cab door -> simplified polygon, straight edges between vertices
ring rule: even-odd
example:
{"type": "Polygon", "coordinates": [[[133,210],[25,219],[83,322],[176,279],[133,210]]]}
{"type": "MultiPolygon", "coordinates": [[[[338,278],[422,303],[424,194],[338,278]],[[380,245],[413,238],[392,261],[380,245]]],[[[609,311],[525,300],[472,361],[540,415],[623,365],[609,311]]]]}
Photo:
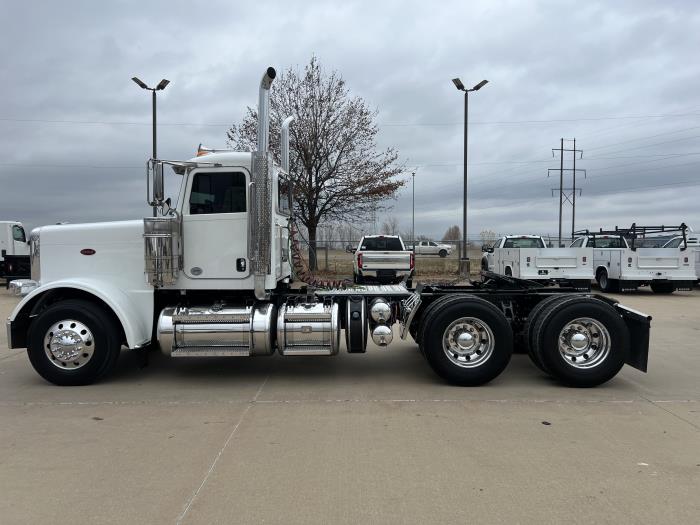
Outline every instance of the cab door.
{"type": "Polygon", "coordinates": [[[182,208],[183,212],[184,272],[189,279],[243,279],[249,275],[249,261],[247,257],[248,223],[249,208],[247,191],[250,180],[250,173],[245,168],[202,168],[191,172],[182,208]]]}

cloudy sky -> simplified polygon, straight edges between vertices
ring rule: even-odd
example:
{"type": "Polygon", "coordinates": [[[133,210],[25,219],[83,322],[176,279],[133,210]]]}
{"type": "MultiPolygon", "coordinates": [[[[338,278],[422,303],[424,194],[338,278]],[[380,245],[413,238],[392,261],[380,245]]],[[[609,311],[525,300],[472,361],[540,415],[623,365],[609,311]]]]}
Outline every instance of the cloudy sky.
{"type": "MultiPolygon", "coordinates": [[[[340,70],[352,92],[377,108],[380,146],[396,146],[405,165],[416,168],[416,232],[440,237],[450,224],[461,224],[463,98],[450,81],[457,75],[469,86],[487,78],[491,83],[470,97],[469,168],[470,191],[469,234],[481,231],[544,233],[557,231],[558,201],[551,193],[559,177],[547,178],[547,169],[559,166],[551,151],[562,138],[576,138],[584,157],[576,165],[587,170],[587,178],[578,177],[577,227],[686,222],[700,230],[700,61],[700,4],[693,1],[587,1],[351,2],[272,2],[208,1],[200,7],[182,1],[24,2],[3,2],[0,71],[0,219],[19,219],[31,227],[59,221],[75,222],[137,218],[147,212],[143,168],[151,149],[150,97],[129,80],[135,74],[151,85],[166,77],[172,83],[159,97],[159,157],[190,158],[199,143],[223,148],[227,126],[240,120],[247,105],[255,105],[259,78],[265,67],[303,66],[314,53],[326,69],[340,70]]],[[[409,182],[392,209],[403,230],[411,230],[411,186],[409,182]]],[[[570,209],[565,209],[565,232],[570,228],[570,209]]]]}

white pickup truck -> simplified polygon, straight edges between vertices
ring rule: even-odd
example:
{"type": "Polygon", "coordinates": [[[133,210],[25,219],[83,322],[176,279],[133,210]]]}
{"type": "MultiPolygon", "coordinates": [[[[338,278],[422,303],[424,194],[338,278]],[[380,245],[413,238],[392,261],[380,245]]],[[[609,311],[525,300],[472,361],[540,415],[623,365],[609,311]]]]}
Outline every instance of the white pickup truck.
{"type": "Polygon", "coordinates": [[[691,290],[697,278],[695,267],[695,255],[689,248],[681,249],[682,237],[680,243],[674,247],[650,248],[638,247],[640,226],[636,228],[594,232],[577,232],[578,236],[570,246],[578,248],[586,247],[593,248],[593,261],[596,281],[603,292],[634,291],[641,286],[649,285],[653,293],[671,293],[677,290],[691,290]]]}
{"type": "Polygon", "coordinates": [[[438,243],[434,241],[421,241],[414,245],[414,253],[417,255],[437,255],[443,258],[451,254],[452,250],[453,249],[451,245],[447,244],[438,243]]]}
{"type": "Polygon", "coordinates": [[[512,277],[534,281],[556,282],[565,285],[584,290],[590,290],[590,282],[593,277],[593,254],[591,249],[559,248],[549,248],[541,236],[531,235],[508,235],[500,238],[493,247],[489,247],[482,255],[482,270],[512,277]]]}
{"type": "Polygon", "coordinates": [[[406,249],[401,237],[389,235],[372,235],[362,237],[354,255],[353,268],[353,280],[357,285],[372,280],[382,283],[396,283],[401,281],[405,278],[409,278],[413,275],[415,262],[414,253],[406,249]]]}

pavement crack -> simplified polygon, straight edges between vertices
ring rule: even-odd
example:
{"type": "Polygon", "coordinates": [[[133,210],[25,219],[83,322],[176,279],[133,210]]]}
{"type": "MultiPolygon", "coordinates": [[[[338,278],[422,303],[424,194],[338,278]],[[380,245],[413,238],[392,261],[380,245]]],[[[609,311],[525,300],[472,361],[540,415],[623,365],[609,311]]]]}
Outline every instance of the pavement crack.
{"type": "Polygon", "coordinates": [[[206,484],[221,457],[236,433],[245,417],[257,400],[269,378],[269,374],[262,382],[255,395],[248,403],[246,407],[236,422],[223,445],[215,457],[199,486],[191,496],[187,502],[185,508],[176,521],[176,525],[180,525],[187,515],[193,503],[206,484]]]}
{"type": "Polygon", "coordinates": [[[640,397],[655,407],[660,409],[678,419],[686,423],[694,428],[698,431],[700,431],[700,426],[689,420],[684,418],[683,417],[664,407],[660,404],[667,401],[662,401],[656,402],[658,401],[651,400],[640,394],[640,397]]]}

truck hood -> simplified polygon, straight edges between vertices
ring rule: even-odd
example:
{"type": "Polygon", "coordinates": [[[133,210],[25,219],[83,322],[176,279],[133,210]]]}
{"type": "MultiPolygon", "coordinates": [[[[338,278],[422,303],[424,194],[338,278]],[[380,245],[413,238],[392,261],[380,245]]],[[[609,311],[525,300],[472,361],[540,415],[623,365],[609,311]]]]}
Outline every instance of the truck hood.
{"type": "Polygon", "coordinates": [[[144,259],[143,220],[138,220],[45,226],[39,229],[40,276],[39,280],[43,284],[61,280],[83,279],[87,277],[108,280],[124,290],[145,288],[144,259]]]}
{"type": "Polygon", "coordinates": [[[143,220],[139,220],[70,224],[43,226],[34,230],[39,232],[42,246],[53,245],[66,245],[85,244],[84,248],[94,248],[94,246],[88,246],[87,244],[102,245],[126,242],[141,242],[143,231],[143,220]]]}

